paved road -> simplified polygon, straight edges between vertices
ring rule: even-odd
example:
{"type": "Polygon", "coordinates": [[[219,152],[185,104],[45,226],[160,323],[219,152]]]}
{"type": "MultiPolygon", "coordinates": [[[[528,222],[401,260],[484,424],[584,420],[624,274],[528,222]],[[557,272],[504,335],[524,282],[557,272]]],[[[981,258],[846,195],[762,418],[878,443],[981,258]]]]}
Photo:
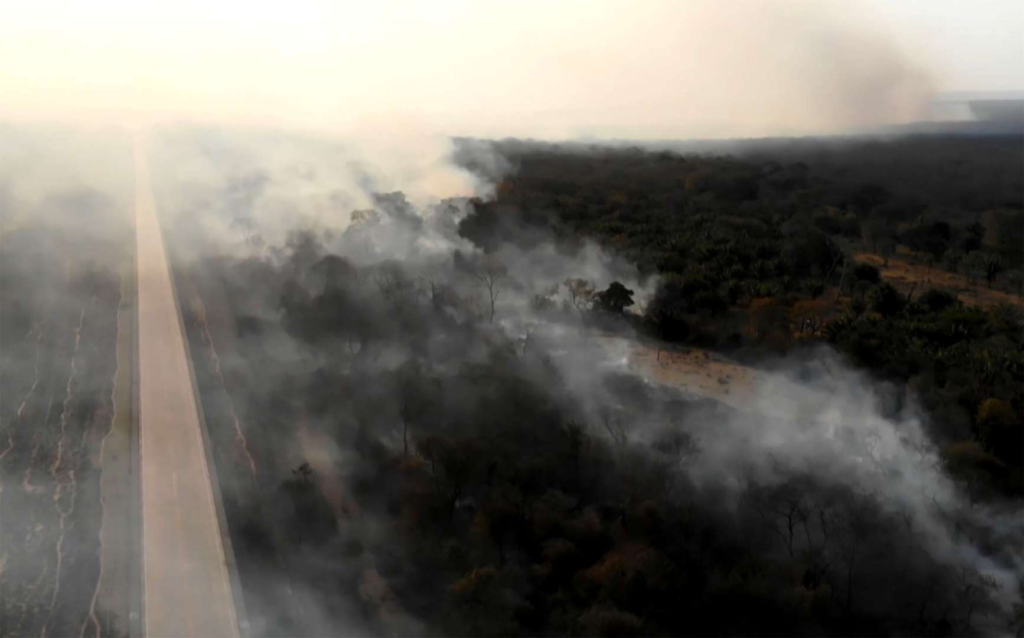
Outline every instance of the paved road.
{"type": "Polygon", "coordinates": [[[142,484],[145,632],[148,636],[191,636],[209,638],[240,635],[203,439],[167,259],[155,209],[143,138],[137,135],[134,142],[136,185],[136,212],[138,297],[140,460],[142,484]]]}

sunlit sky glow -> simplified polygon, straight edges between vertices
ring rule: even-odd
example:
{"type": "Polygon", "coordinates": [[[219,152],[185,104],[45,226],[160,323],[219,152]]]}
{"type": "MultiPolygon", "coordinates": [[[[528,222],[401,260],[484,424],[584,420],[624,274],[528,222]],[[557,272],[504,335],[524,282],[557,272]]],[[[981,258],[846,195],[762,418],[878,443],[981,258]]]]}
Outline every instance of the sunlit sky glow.
{"type": "Polygon", "coordinates": [[[418,2],[291,3],[246,1],[157,3],[118,1],[60,4],[40,2],[8,3],[0,27],[0,117],[47,119],[163,120],[180,118],[347,130],[355,128],[428,129],[453,134],[552,136],[622,136],[745,135],[824,131],[914,119],[935,91],[1024,89],[1024,3],[1017,1],[802,2],[590,1],[582,2],[418,2]]]}

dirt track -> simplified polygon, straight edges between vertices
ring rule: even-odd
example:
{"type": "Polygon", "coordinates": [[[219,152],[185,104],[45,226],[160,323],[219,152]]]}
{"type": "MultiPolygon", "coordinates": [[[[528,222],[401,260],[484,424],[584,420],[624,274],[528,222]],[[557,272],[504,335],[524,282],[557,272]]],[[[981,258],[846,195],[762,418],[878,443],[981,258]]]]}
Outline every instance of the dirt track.
{"type": "Polygon", "coordinates": [[[239,631],[224,547],[190,373],[164,245],[156,215],[143,139],[135,138],[135,151],[139,345],[140,463],[142,475],[145,631],[148,636],[195,636],[200,637],[237,636],[239,631]]]}

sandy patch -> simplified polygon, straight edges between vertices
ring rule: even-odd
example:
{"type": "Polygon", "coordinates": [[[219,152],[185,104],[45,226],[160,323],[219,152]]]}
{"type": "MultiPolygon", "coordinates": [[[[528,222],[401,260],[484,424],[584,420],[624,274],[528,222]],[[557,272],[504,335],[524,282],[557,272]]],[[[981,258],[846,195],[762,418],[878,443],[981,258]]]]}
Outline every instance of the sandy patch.
{"type": "Polygon", "coordinates": [[[892,284],[896,289],[905,294],[914,288],[915,297],[931,288],[942,289],[955,294],[964,304],[981,306],[987,308],[1007,303],[1024,309],[1024,300],[1018,295],[999,290],[987,288],[983,278],[973,282],[965,275],[949,272],[937,267],[930,267],[920,264],[914,264],[900,258],[890,258],[887,266],[883,265],[885,260],[877,255],[866,253],[854,254],[855,261],[872,265],[878,269],[883,279],[892,284]]]}
{"type": "Polygon", "coordinates": [[[759,374],[757,370],[716,353],[698,348],[664,345],[659,349],[657,344],[627,338],[602,336],[597,338],[607,343],[609,350],[617,351],[624,347],[626,354],[625,365],[631,371],[658,383],[678,388],[701,397],[713,399],[737,407],[747,404],[753,399],[754,386],[759,374]]]}

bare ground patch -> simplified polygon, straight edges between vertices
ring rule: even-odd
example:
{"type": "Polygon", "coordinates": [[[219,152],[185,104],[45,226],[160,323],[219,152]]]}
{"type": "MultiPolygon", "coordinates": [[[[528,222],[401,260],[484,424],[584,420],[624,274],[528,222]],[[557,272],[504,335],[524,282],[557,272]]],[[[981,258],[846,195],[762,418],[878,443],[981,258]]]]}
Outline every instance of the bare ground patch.
{"type": "Polygon", "coordinates": [[[973,281],[965,275],[946,271],[941,268],[912,263],[905,259],[889,257],[887,266],[884,259],[876,255],[868,253],[856,253],[853,259],[859,263],[870,264],[878,269],[883,279],[905,294],[914,289],[916,294],[932,288],[942,289],[955,294],[965,304],[988,308],[1004,304],[1010,304],[1024,309],[1024,297],[1001,290],[988,288],[982,281],[973,281]]]}

